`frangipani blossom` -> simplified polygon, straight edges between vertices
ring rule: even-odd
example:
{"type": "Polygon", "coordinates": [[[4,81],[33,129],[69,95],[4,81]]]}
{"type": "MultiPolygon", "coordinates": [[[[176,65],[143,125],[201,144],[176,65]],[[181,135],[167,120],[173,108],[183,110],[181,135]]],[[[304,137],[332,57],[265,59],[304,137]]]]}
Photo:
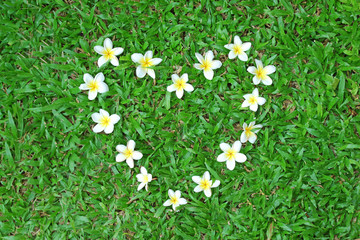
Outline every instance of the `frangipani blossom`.
{"type": "Polygon", "coordinates": [[[94,100],[96,97],[98,92],[100,93],[104,93],[108,91],[109,91],[108,85],[104,82],[105,77],[104,77],[103,73],[99,73],[93,78],[90,74],[86,73],[85,73],[83,77],[85,84],[81,84],[79,88],[81,90],[89,90],[88,97],[89,100],[94,100]]]}
{"type": "Polygon", "coordinates": [[[187,203],[186,199],[182,198],[181,197],[181,192],[178,190],[174,192],[171,188],[170,190],[169,188],[168,193],[170,199],[166,201],[163,205],[164,206],[168,206],[172,205],[174,211],[176,211],[176,209],[179,205],[183,205],[187,204],[187,203]]]}
{"type": "Polygon", "coordinates": [[[259,93],[257,88],[255,88],[251,94],[246,94],[243,96],[245,99],[245,101],[243,102],[241,107],[246,107],[250,106],[250,110],[256,112],[258,108],[258,105],[262,105],[265,104],[266,100],[265,98],[261,97],[259,97],[259,93]]]}
{"type": "Polygon", "coordinates": [[[141,152],[137,151],[134,150],[136,145],[135,141],[131,140],[129,142],[128,140],[127,146],[123,145],[118,145],[117,144],[116,149],[119,153],[116,157],[116,162],[122,162],[125,160],[129,167],[132,168],[134,167],[134,160],[138,160],[142,158],[143,156],[143,154],[141,152]]]}
{"type": "Polygon", "coordinates": [[[265,85],[271,85],[272,83],[272,79],[268,76],[266,76],[273,73],[276,71],[276,67],[272,65],[269,65],[264,67],[262,61],[255,59],[256,65],[256,67],[252,66],[248,67],[247,70],[250,73],[256,76],[253,77],[253,82],[256,86],[257,85],[261,82],[265,85]]]}
{"type": "Polygon", "coordinates": [[[110,60],[110,62],[113,66],[117,66],[119,65],[119,61],[117,57],[116,56],[121,54],[122,52],[123,54],[124,49],[120,47],[114,48],[113,49],[113,44],[111,40],[108,38],[106,38],[104,42],[104,47],[100,46],[95,46],[94,49],[98,54],[102,55],[98,60],[98,66],[100,67],[104,64],[110,60]]]}
{"type": "Polygon", "coordinates": [[[248,57],[245,51],[249,50],[251,46],[251,43],[249,42],[242,43],[241,38],[240,40],[239,36],[235,36],[234,39],[234,44],[226,44],[224,47],[230,50],[229,55],[229,59],[233,59],[237,57],[242,61],[247,61],[248,59],[248,57]]]}
{"type": "Polygon", "coordinates": [[[152,175],[147,173],[147,170],[143,167],[142,166],[140,170],[141,172],[141,173],[136,175],[136,177],[140,183],[137,190],[139,191],[140,190],[145,186],[146,191],[148,191],[148,183],[152,181],[152,175]]]}
{"type": "Polygon", "coordinates": [[[116,114],[112,114],[110,117],[108,112],[102,109],[101,108],[99,113],[93,113],[91,116],[92,120],[97,124],[93,129],[94,132],[97,133],[103,131],[107,134],[112,133],[114,129],[114,124],[116,124],[120,119],[120,117],[116,114]]]}
{"type": "Polygon", "coordinates": [[[170,92],[176,91],[176,96],[180,99],[181,99],[184,93],[184,90],[188,92],[192,92],[194,89],[192,85],[188,83],[188,74],[184,73],[180,78],[177,74],[172,74],[171,79],[172,77],[173,84],[167,87],[167,91],[170,92]]]}
{"type": "Polygon", "coordinates": [[[226,143],[221,143],[220,146],[221,150],[225,153],[220,154],[217,158],[217,161],[220,162],[224,162],[226,161],[227,168],[232,171],[235,167],[235,161],[240,163],[245,162],[247,158],[244,154],[240,153],[241,146],[241,142],[239,141],[235,141],[235,142],[231,148],[230,145],[226,143]]]}
{"type": "Polygon", "coordinates": [[[256,133],[263,127],[261,124],[255,125],[255,121],[254,121],[250,123],[249,126],[245,123],[243,125],[243,130],[244,130],[241,135],[241,137],[240,139],[242,143],[244,143],[248,141],[251,143],[253,143],[256,141],[257,137],[256,133]],[[257,129],[253,131],[252,131],[253,129],[257,129]]]}
{"type": "Polygon", "coordinates": [[[143,78],[147,74],[154,79],[155,79],[155,73],[154,69],[149,68],[159,64],[162,60],[161,58],[153,58],[153,53],[152,51],[148,51],[144,54],[146,55],[143,55],[139,53],[135,53],[131,55],[131,58],[133,62],[139,64],[136,69],[136,76],[140,78],[143,78]]]}
{"type": "Polygon", "coordinates": [[[192,179],[194,182],[198,184],[198,186],[194,188],[195,193],[196,192],[199,192],[204,191],[205,195],[208,197],[210,197],[212,193],[211,192],[211,188],[217,187],[220,185],[220,181],[218,180],[216,180],[213,184],[211,179],[210,181],[210,175],[208,171],[206,171],[203,175],[202,177],[198,176],[193,176],[192,179]]]}
{"type": "Polygon", "coordinates": [[[209,80],[212,80],[214,75],[214,71],[212,70],[220,68],[222,65],[222,63],[218,60],[213,60],[214,56],[213,52],[210,50],[205,54],[205,58],[200,54],[199,53],[195,53],[196,58],[197,58],[200,63],[195,63],[194,66],[196,69],[203,70],[205,78],[209,80]]]}

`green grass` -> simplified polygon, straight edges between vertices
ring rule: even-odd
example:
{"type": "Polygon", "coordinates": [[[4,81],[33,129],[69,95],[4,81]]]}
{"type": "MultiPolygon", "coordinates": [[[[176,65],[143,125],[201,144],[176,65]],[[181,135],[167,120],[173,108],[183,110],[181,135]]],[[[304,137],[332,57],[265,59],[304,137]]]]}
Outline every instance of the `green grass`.
{"type": "Polygon", "coordinates": [[[360,5],[356,0],[288,1],[283,0],[174,2],[156,1],[125,2],[111,1],[32,0],[28,1],[5,0],[1,2],[0,47],[0,75],[2,87],[0,94],[1,153],[0,174],[0,236],[4,239],[125,239],[130,238],[159,239],[356,239],[360,234],[360,177],[360,116],[359,87],[360,5]],[[242,124],[254,119],[265,126],[259,133],[257,143],[243,145],[241,152],[247,154],[248,162],[237,164],[234,171],[227,170],[225,164],[216,161],[221,141],[232,143],[240,138],[242,124]],[[253,65],[255,57],[278,68],[272,76],[274,84],[270,86],[259,85],[259,92],[268,100],[256,113],[241,108],[242,96],[253,91],[252,76],[245,69],[253,65]],[[142,79],[135,78],[135,66],[130,59],[132,52],[144,53],[151,50],[164,61],[156,68],[156,83],[149,77],[142,79]],[[116,46],[125,48],[118,69],[109,64],[99,69],[96,64],[98,57],[92,47],[103,44],[105,37],[111,38],[116,46]],[[84,72],[95,76],[101,70],[111,90],[91,101],[79,89],[84,72]],[[214,80],[209,81],[191,65],[196,62],[195,52],[203,52],[213,50],[217,59],[221,59],[223,66],[215,72],[214,80]],[[122,116],[111,135],[93,133],[91,115],[101,108],[122,116]],[[131,169],[124,163],[115,163],[116,144],[124,144],[133,138],[144,157],[131,169]],[[181,67],[180,74],[187,73],[196,91],[180,99],[166,91],[170,78],[181,67]],[[252,43],[247,63],[227,59],[228,51],[224,47],[235,34],[252,43]],[[222,183],[208,199],[201,193],[193,193],[196,184],[190,178],[195,175],[202,175],[207,170],[222,183]],[[180,190],[189,203],[175,213],[161,205],[168,199],[167,192],[169,188],[180,190]],[[149,192],[137,190],[136,174],[140,173],[140,166],[145,166],[155,179],[149,184],[149,192]]]}

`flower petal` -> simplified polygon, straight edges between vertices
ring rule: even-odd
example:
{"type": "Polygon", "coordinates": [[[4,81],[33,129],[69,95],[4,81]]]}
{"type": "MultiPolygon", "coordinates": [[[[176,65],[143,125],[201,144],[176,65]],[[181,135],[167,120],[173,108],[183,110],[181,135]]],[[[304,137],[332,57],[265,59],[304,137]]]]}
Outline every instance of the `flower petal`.
{"type": "Polygon", "coordinates": [[[250,111],[251,110],[255,112],[256,112],[258,108],[258,104],[256,103],[251,105],[250,105],[249,109],[250,107],[250,111]]]}
{"type": "Polygon", "coordinates": [[[248,59],[248,57],[246,53],[244,52],[242,52],[242,53],[238,55],[238,58],[242,61],[247,61],[248,59]]]}
{"type": "Polygon", "coordinates": [[[127,144],[127,148],[132,151],[134,151],[136,144],[134,140],[129,140],[127,144]]]}
{"type": "Polygon", "coordinates": [[[140,169],[141,174],[146,175],[147,175],[147,169],[146,171],[145,167],[142,166],[140,169]]]}
{"type": "Polygon", "coordinates": [[[85,73],[83,77],[83,79],[86,84],[92,81],[93,79],[93,78],[90,74],[86,73],[85,73]]]}
{"type": "Polygon", "coordinates": [[[177,74],[173,74],[172,73],[171,78],[174,83],[176,82],[177,79],[178,81],[179,77],[177,74]]]}
{"type": "Polygon", "coordinates": [[[236,55],[234,51],[230,51],[228,55],[229,59],[233,59],[236,58],[237,55],[236,55]]]}
{"type": "Polygon", "coordinates": [[[235,156],[235,161],[237,162],[241,162],[239,163],[245,162],[247,158],[244,154],[240,153],[236,153],[235,156]]]}
{"type": "Polygon", "coordinates": [[[148,68],[147,71],[148,75],[152,78],[155,79],[155,73],[154,69],[152,69],[148,68]]]}
{"type": "Polygon", "coordinates": [[[180,99],[181,99],[184,93],[184,90],[182,89],[178,89],[180,90],[176,90],[176,96],[180,99]]]}
{"type": "Polygon", "coordinates": [[[100,82],[99,85],[98,92],[100,93],[104,93],[109,91],[108,85],[106,83],[102,82],[100,82]]]}
{"type": "Polygon", "coordinates": [[[132,155],[133,159],[138,160],[142,158],[143,156],[143,154],[142,153],[138,151],[134,151],[133,153],[133,157],[132,155]]]}
{"type": "Polygon", "coordinates": [[[117,57],[115,56],[111,59],[110,63],[114,66],[119,66],[119,61],[117,57]]]}
{"type": "Polygon", "coordinates": [[[114,53],[115,56],[119,55],[123,53],[124,49],[120,47],[119,47],[112,49],[114,53]]]}
{"type": "Polygon", "coordinates": [[[163,205],[164,206],[168,206],[172,205],[170,199],[166,201],[165,201],[163,205]]]}
{"type": "Polygon", "coordinates": [[[207,51],[205,55],[205,59],[211,61],[213,60],[214,56],[213,52],[210,50],[208,51],[207,51]]]}
{"type": "Polygon", "coordinates": [[[235,161],[233,160],[228,160],[226,163],[227,167],[229,170],[233,170],[235,167],[235,161]]]}
{"type": "Polygon", "coordinates": [[[103,55],[104,49],[104,47],[100,46],[95,46],[94,49],[94,51],[98,53],[99,54],[103,55]]]}
{"type": "Polygon", "coordinates": [[[220,181],[218,180],[217,180],[212,184],[211,188],[214,188],[219,186],[220,185],[220,181]]]}
{"type": "Polygon", "coordinates": [[[200,192],[204,190],[200,187],[200,186],[199,184],[198,187],[197,185],[194,189],[194,192],[200,192]]]}
{"type": "Polygon", "coordinates": [[[195,63],[194,65],[194,69],[195,68],[199,70],[202,70],[201,66],[200,68],[201,64],[197,63],[195,63]]]}
{"type": "Polygon", "coordinates": [[[188,92],[192,92],[194,89],[194,87],[190,84],[186,83],[184,89],[184,90],[188,92]]]}
{"type": "Polygon", "coordinates": [[[257,135],[254,133],[252,133],[249,138],[249,142],[253,144],[256,140],[257,139],[257,135]]]}
{"type": "Polygon", "coordinates": [[[101,116],[101,114],[97,113],[93,113],[91,116],[92,120],[97,123],[99,123],[101,116]]]}
{"type": "Polygon", "coordinates": [[[101,56],[98,60],[98,66],[100,67],[106,63],[107,61],[105,57],[103,56],[101,56]]]}
{"type": "Polygon", "coordinates": [[[250,106],[250,102],[247,100],[246,100],[242,103],[241,107],[246,107],[250,106]]]}
{"type": "Polygon", "coordinates": [[[266,100],[266,99],[262,97],[258,97],[257,100],[258,104],[261,105],[265,104],[266,100]]]}
{"type": "Polygon", "coordinates": [[[209,70],[204,70],[204,75],[206,79],[211,80],[212,80],[214,75],[214,71],[211,69],[207,69],[209,70]]]}
{"type": "Polygon", "coordinates": [[[99,110],[101,116],[109,117],[109,113],[106,111],[102,109],[99,110]]]}
{"type": "Polygon", "coordinates": [[[211,197],[211,188],[204,190],[204,192],[207,197],[211,197]]]}
{"type": "Polygon", "coordinates": [[[148,182],[151,182],[152,180],[152,174],[148,174],[148,182]]]}
{"type": "Polygon", "coordinates": [[[254,85],[258,85],[261,81],[256,75],[255,77],[254,75],[253,80],[254,85]]]}
{"type": "Polygon", "coordinates": [[[217,60],[214,60],[212,63],[211,69],[212,68],[213,69],[217,69],[221,67],[222,65],[221,61],[217,60]]]}
{"type": "Polygon", "coordinates": [[[229,151],[227,150],[231,149],[231,146],[229,144],[225,143],[221,143],[220,145],[220,149],[224,152],[229,151]]]}
{"type": "Polygon", "coordinates": [[[210,181],[210,173],[207,171],[206,171],[203,176],[203,179],[210,181]]]}
{"type": "Polygon", "coordinates": [[[272,65],[269,65],[264,68],[264,69],[266,73],[267,74],[271,74],[275,72],[276,71],[276,67],[272,65]]]}
{"type": "Polygon", "coordinates": [[[117,115],[117,114],[113,114],[110,116],[110,120],[111,124],[115,124],[120,120],[120,116],[117,115]]]}
{"type": "Polygon", "coordinates": [[[153,57],[153,52],[150,50],[146,52],[144,56],[144,58],[152,59],[153,57]]]}
{"type": "Polygon", "coordinates": [[[255,62],[258,69],[259,69],[259,67],[263,68],[263,64],[262,61],[255,59],[255,62]]]}
{"type": "Polygon", "coordinates": [[[252,74],[255,74],[256,68],[253,66],[251,66],[247,68],[247,71],[252,74]]]}
{"type": "Polygon", "coordinates": [[[135,53],[131,55],[131,58],[134,63],[139,63],[141,62],[139,61],[145,57],[141,54],[139,53],[135,53]]]}
{"type": "Polygon", "coordinates": [[[104,42],[104,48],[111,49],[113,48],[113,44],[111,40],[112,39],[106,38],[104,42]]]}
{"type": "Polygon", "coordinates": [[[94,132],[97,133],[98,133],[104,130],[104,129],[103,125],[99,124],[97,124],[93,129],[94,132]]]}
{"type": "Polygon", "coordinates": [[[246,42],[242,44],[242,50],[245,51],[249,50],[251,47],[251,43],[250,42],[246,42]]]}
{"type": "Polygon", "coordinates": [[[187,204],[187,203],[186,199],[182,198],[180,198],[179,201],[179,205],[183,205],[187,204]]]}
{"type": "Polygon", "coordinates": [[[236,35],[234,38],[234,44],[237,45],[242,45],[242,41],[241,41],[239,36],[236,35]]]}
{"type": "Polygon", "coordinates": [[[139,65],[136,69],[136,76],[140,78],[143,78],[146,74],[147,73],[146,69],[145,69],[140,66],[139,65]]]}
{"type": "Polygon", "coordinates": [[[265,79],[262,80],[262,83],[265,85],[271,85],[272,83],[272,79],[268,76],[266,76],[265,79]]]}
{"type": "Polygon", "coordinates": [[[113,132],[114,128],[114,124],[109,124],[106,128],[105,126],[104,132],[107,134],[109,134],[113,132]]]}
{"type": "Polygon", "coordinates": [[[227,44],[223,46],[225,47],[225,48],[229,50],[232,50],[234,45],[235,44],[227,44]]]}
{"type": "Polygon", "coordinates": [[[134,167],[134,163],[133,158],[130,157],[126,159],[126,162],[130,168],[133,168],[134,167]]]}
{"type": "Polygon", "coordinates": [[[140,190],[147,184],[143,182],[141,183],[140,183],[137,190],[139,191],[140,190]]]}
{"type": "Polygon", "coordinates": [[[228,158],[226,157],[225,153],[220,154],[217,158],[218,163],[219,162],[223,162],[227,161],[228,158]]]}
{"type": "Polygon", "coordinates": [[[117,154],[116,158],[116,162],[123,162],[126,158],[126,156],[124,154],[120,153],[118,154],[117,154]]]}
{"type": "Polygon", "coordinates": [[[241,142],[239,141],[235,141],[232,147],[232,148],[235,152],[239,152],[241,148],[241,142]]]}
{"type": "Polygon", "coordinates": [[[162,59],[160,58],[154,58],[151,60],[153,65],[157,65],[162,62],[162,59]]]}
{"type": "Polygon", "coordinates": [[[124,153],[126,151],[127,147],[124,145],[120,145],[122,144],[116,146],[116,151],[121,152],[119,153],[124,153]]]}
{"type": "Polygon", "coordinates": [[[180,77],[186,82],[188,82],[188,75],[189,74],[185,73],[180,77]]]}
{"type": "Polygon", "coordinates": [[[104,82],[105,78],[104,74],[101,72],[97,74],[94,79],[97,81],[95,82],[104,82]]]}
{"type": "Polygon", "coordinates": [[[181,196],[181,192],[178,190],[176,191],[175,192],[175,196],[178,198],[182,197],[181,196]]]}
{"type": "Polygon", "coordinates": [[[79,87],[80,90],[89,90],[89,88],[87,84],[81,84],[79,87]]]}
{"type": "Polygon", "coordinates": [[[175,194],[173,190],[171,189],[168,190],[168,195],[170,198],[174,196],[175,194]]]}
{"type": "Polygon", "coordinates": [[[195,53],[195,55],[198,61],[201,63],[205,60],[204,59],[202,55],[198,53],[195,53]]]}
{"type": "Polygon", "coordinates": [[[196,184],[200,184],[201,180],[201,177],[199,176],[193,176],[192,179],[196,184]]]}
{"type": "Polygon", "coordinates": [[[97,92],[97,90],[93,91],[90,90],[88,94],[88,99],[90,100],[94,100],[96,98],[98,90],[97,92]]]}
{"type": "Polygon", "coordinates": [[[257,88],[255,88],[252,93],[254,96],[258,97],[259,96],[259,92],[257,88]]]}
{"type": "Polygon", "coordinates": [[[240,141],[243,143],[247,142],[248,139],[247,139],[245,131],[243,131],[240,138],[240,141]]]}
{"type": "Polygon", "coordinates": [[[173,84],[169,86],[168,85],[167,90],[169,92],[173,92],[177,90],[175,86],[175,84],[173,84]]]}
{"type": "Polygon", "coordinates": [[[137,174],[136,177],[139,182],[143,182],[144,178],[144,175],[142,174],[137,174]]]}

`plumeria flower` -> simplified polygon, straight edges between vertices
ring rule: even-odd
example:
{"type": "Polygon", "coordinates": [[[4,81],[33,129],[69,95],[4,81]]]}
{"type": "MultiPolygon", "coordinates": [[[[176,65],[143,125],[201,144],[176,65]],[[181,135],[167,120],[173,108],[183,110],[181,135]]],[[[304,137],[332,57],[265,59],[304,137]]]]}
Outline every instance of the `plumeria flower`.
{"type": "Polygon", "coordinates": [[[112,133],[114,129],[114,124],[116,124],[120,119],[120,117],[116,114],[112,114],[110,117],[108,112],[102,109],[101,108],[99,113],[93,113],[91,116],[91,117],[96,124],[97,122],[97,124],[93,129],[94,132],[97,133],[103,131],[107,134],[112,133]]]}
{"type": "Polygon", "coordinates": [[[148,183],[152,181],[152,175],[147,173],[147,171],[144,167],[140,167],[142,168],[140,169],[141,173],[137,175],[136,176],[139,182],[142,182],[139,185],[137,190],[139,191],[140,190],[145,186],[146,191],[148,191],[148,183]]]}
{"type": "Polygon", "coordinates": [[[226,143],[221,143],[220,146],[221,150],[225,153],[220,154],[217,158],[217,161],[220,162],[224,162],[226,161],[227,168],[232,171],[235,167],[235,161],[240,163],[245,162],[247,158],[244,154],[240,153],[241,146],[241,142],[239,141],[235,141],[235,142],[231,148],[230,145],[226,143]]]}
{"type": "Polygon", "coordinates": [[[256,112],[258,108],[258,105],[262,105],[265,104],[266,100],[265,98],[261,97],[259,97],[259,93],[257,88],[255,88],[251,94],[246,94],[243,96],[245,99],[245,101],[243,102],[241,107],[246,107],[250,106],[250,110],[256,112]]]}
{"type": "Polygon", "coordinates": [[[272,80],[268,75],[273,73],[276,71],[276,67],[272,65],[270,65],[263,67],[263,63],[259,60],[255,59],[256,65],[256,67],[252,66],[248,67],[247,70],[250,73],[256,76],[253,77],[253,82],[256,86],[257,85],[261,82],[265,85],[270,85],[272,84],[272,80]]]}
{"type": "Polygon", "coordinates": [[[239,36],[235,36],[234,39],[234,44],[226,44],[224,47],[230,50],[229,55],[229,59],[233,59],[237,57],[242,61],[247,61],[248,59],[248,57],[245,51],[249,50],[251,46],[251,43],[249,42],[242,43],[241,38],[240,40],[239,36]]]}
{"type": "Polygon", "coordinates": [[[245,123],[243,125],[243,130],[244,130],[241,135],[241,137],[240,139],[242,143],[244,143],[248,141],[251,143],[253,143],[256,141],[257,137],[256,133],[263,127],[261,124],[255,125],[255,121],[254,121],[250,123],[249,126],[245,123]],[[253,131],[252,131],[253,129],[257,129],[253,131]]]}
{"type": "Polygon", "coordinates": [[[135,53],[131,55],[131,58],[134,63],[138,63],[139,64],[136,69],[136,76],[140,78],[142,78],[147,74],[154,79],[155,79],[155,73],[154,69],[149,68],[151,67],[159,64],[162,60],[161,58],[153,58],[153,53],[152,51],[148,51],[144,54],[146,55],[143,55],[139,53],[135,53]]]}
{"type": "Polygon", "coordinates": [[[134,167],[134,161],[132,160],[138,160],[142,158],[143,156],[143,154],[141,152],[133,150],[135,149],[135,141],[131,140],[127,142],[127,146],[123,145],[118,145],[117,144],[116,149],[119,153],[116,157],[116,162],[122,162],[125,160],[129,167],[132,168],[134,167]]]}
{"type": "Polygon", "coordinates": [[[102,55],[98,60],[98,66],[100,67],[104,64],[110,60],[110,62],[113,66],[117,66],[119,65],[119,61],[117,57],[116,56],[121,54],[122,52],[123,54],[124,49],[120,47],[114,48],[113,49],[113,44],[111,40],[108,38],[106,38],[104,42],[104,47],[100,46],[95,46],[94,49],[98,54],[102,55]]]}
{"type": "Polygon", "coordinates": [[[214,71],[212,70],[220,68],[222,65],[222,63],[218,60],[213,60],[214,56],[213,52],[210,50],[205,54],[205,58],[200,54],[199,53],[195,53],[196,57],[200,63],[195,63],[194,66],[196,69],[203,70],[205,78],[209,80],[212,80],[214,75],[214,71]]]}
{"type": "Polygon", "coordinates": [[[81,90],[89,90],[88,97],[89,100],[94,100],[96,97],[98,92],[100,93],[104,93],[108,91],[109,91],[108,85],[104,82],[105,77],[104,77],[103,73],[99,73],[93,78],[90,74],[86,73],[85,72],[83,79],[85,83],[86,84],[81,84],[79,88],[81,90]]]}
{"type": "Polygon", "coordinates": [[[173,84],[167,87],[167,91],[170,92],[176,91],[176,96],[180,99],[181,99],[184,93],[184,90],[188,92],[192,92],[194,89],[192,85],[188,83],[188,74],[184,73],[180,78],[177,74],[172,74],[171,79],[172,77],[173,84]]]}
{"type": "Polygon", "coordinates": [[[208,171],[206,171],[203,175],[202,177],[198,176],[193,176],[192,179],[194,182],[198,184],[198,186],[194,188],[195,193],[196,192],[199,192],[204,191],[205,195],[208,197],[210,197],[212,193],[211,192],[211,188],[217,187],[220,185],[220,181],[218,180],[216,180],[213,184],[211,179],[210,181],[210,175],[208,171]]]}
{"type": "Polygon", "coordinates": [[[171,188],[170,190],[169,188],[168,193],[170,199],[166,201],[163,205],[164,206],[168,206],[172,205],[174,211],[176,211],[176,209],[179,205],[183,205],[187,204],[187,203],[186,199],[182,198],[181,197],[181,192],[178,190],[174,192],[171,188]]]}

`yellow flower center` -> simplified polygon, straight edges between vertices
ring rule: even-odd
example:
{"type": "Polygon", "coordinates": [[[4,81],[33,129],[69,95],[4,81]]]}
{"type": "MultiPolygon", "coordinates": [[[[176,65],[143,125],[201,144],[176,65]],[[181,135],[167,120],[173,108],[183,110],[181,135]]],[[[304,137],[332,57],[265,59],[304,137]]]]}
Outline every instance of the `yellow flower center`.
{"type": "Polygon", "coordinates": [[[94,80],[92,80],[88,85],[88,89],[89,87],[90,91],[95,91],[99,89],[99,85],[98,82],[97,82],[94,80]]]}
{"type": "Polygon", "coordinates": [[[145,183],[149,182],[147,181],[149,180],[147,175],[144,175],[143,178],[143,182],[145,183]]]}
{"type": "Polygon", "coordinates": [[[175,81],[175,88],[178,90],[184,89],[185,88],[185,84],[186,84],[185,80],[184,80],[181,78],[175,81]]]}
{"type": "Polygon", "coordinates": [[[253,105],[253,104],[257,103],[257,98],[255,96],[251,96],[249,100],[249,103],[253,105]]]}
{"type": "Polygon", "coordinates": [[[254,128],[249,126],[247,127],[245,127],[245,133],[247,138],[249,138],[252,132],[250,131],[254,128]]]}
{"type": "Polygon", "coordinates": [[[235,54],[241,54],[243,51],[240,45],[234,45],[234,46],[233,50],[235,54]]]}
{"type": "Polygon", "coordinates": [[[178,199],[176,196],[172,196],[170,199],[170,203],[173,204],[177,204],[179,200],[178,199]]]}
{"type": "Polygon", "coordinates": [[[133,150],[131,150],[127,148],[124,153],[125,157],[128,158],[132,157],[133,154],[133,150]]]}
{"type": "Polygon", "coordinates": [[[111,122],[109,117],[105,116],[104,115],[100,121],[100,124],[105,127],[109,126],[110,122],[111,122]]]}
{"type": "Polygon", "coordinates": [[[114,56],[114,51],[112,49],[106,48],[103,52],[103,54],[106,60],[112,59],[114,56]]]}
{"type": "Polygon", "coordinates": [[[144,58],[140,60],[140,63],[143,68],[145,68],[153,66],[153,64],[150,58],[144,58]]]}
{"type": "Polygon", "coordinates": [[[207,71],[211,69],[211,61],[207,60],[204,60],[200,66],[200,68],[205,69],[203,70],[207,71]]]}
{"type": "Polygon", "coordinates": [[[266,71],[261,67],[259,67],[259,68],[255,70],[256,77],[260,79],[265,79],[266,75],[266,71]]]}
{"type": "Polygon", "coordinates": [[[225,155],[229,160],[233,160],[235,157],[235,153],[236,153],[233,149],[229,149],[225,154],[225,155]]]}
{"type": "Polygon", "coordinates": [[[200,186],[203,190],[207,190],[210,189],[211,185],[210,187],[210,181],[205,179],[202,179],[200,182],[200,186]]]}

